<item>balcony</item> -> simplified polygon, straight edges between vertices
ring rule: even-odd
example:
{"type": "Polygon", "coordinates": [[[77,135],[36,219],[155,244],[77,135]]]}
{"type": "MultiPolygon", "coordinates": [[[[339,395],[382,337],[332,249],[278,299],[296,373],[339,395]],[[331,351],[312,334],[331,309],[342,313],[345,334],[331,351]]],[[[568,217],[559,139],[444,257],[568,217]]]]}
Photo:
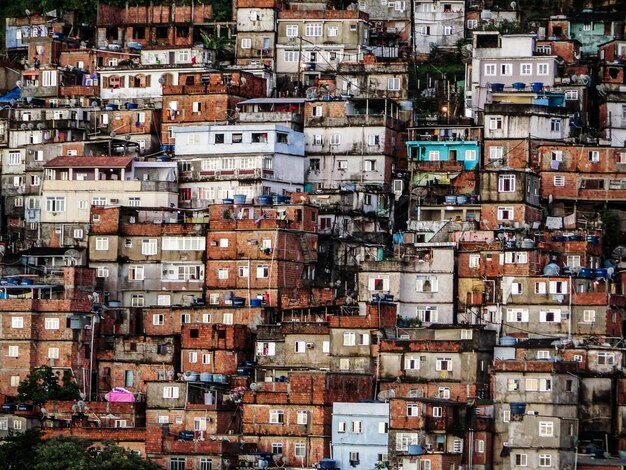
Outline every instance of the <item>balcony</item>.
{"type": "Polygon", "coordinates": [[[235,180],[240,181],[244,180],[273,179],[273,170],[263,170],[256,168],[258,169],[221,170],[199,171],[195,171],[181,172],[180,182],[209,181],[222,181],[235,180]]]}

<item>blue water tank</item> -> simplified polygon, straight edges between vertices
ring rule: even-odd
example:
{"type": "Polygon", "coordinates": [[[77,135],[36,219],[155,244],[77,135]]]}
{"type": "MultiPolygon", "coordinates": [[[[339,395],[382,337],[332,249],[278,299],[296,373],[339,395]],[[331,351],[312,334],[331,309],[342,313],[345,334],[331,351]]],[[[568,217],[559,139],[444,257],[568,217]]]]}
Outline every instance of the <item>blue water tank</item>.
{"type": "Polygon", "coordinates": [[[510,408],[511,414],[516,414],[521,415],[525,414],[526,408],[526,403],[518,402],[511,402],[510,404],[510,408]]]}
{"type": "Polygon", "coordinates": [[[179,440],[182,441],[193,441],[194,437],[194,431],[190,431],[187,430],[179,432],[179,440]]]}
{"type": "Polygon", "coordinates": [[[325,470],[334,469],[336,468],[337,463],[335,460],[326,458],[325,459],[321,459],[319,463],[320,468],[325,470]]]}
{"type": "Polygon", "coordinates": [[[503,346],[513,346],[516,344],[516,340],[514,337],[508,336],[504,336],[500,338],[500,345],[503,346]]]}
{"type": "Polygon", "coordinates": [[[257,200],[259,204],[264,205],[269,205],[273,204],[274,199],[273,196],[267,195],[260,195],[262,196],[258,196],[257,200]]]}
{"type": "Polygon", "coordinates": [[[423,448],[421,445],[417,444],[412,444],[408,446],[408,454],[411,455],[421,455],[425,452],[423,452],[423,448]]]}

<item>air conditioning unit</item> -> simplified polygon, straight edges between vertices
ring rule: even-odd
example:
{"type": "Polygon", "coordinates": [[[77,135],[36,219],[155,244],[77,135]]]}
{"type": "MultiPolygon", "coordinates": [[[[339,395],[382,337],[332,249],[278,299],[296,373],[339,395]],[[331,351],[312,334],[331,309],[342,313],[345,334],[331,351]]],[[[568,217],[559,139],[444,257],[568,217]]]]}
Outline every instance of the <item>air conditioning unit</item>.
{"type": "Polygon", "coordinates": [[[119,199],[115,198],[111,198],[113,199],[110,199],[110,203],[113,204],[117,204],[119,203],[119,199]]]}

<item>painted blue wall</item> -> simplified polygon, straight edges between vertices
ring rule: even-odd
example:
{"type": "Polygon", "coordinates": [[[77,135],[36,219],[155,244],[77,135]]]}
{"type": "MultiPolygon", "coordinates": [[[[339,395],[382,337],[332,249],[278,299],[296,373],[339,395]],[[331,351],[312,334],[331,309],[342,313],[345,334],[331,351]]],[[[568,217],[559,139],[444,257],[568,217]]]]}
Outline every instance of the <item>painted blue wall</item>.
{"type": "Polygon", "coordinates": [[[407,141],[409,161],[429,161],[430,152],[439,151],[439,161],[451,161],[450,155],[451,151],[456,150],[456,161],[463,162],[464,170],[473,170],[478,164],[480,157],[480,144],[476,141],[407,141]],[[474,151],[475,160],[467,160],[465,156],[469,156],[466,151],[474,151]]]}

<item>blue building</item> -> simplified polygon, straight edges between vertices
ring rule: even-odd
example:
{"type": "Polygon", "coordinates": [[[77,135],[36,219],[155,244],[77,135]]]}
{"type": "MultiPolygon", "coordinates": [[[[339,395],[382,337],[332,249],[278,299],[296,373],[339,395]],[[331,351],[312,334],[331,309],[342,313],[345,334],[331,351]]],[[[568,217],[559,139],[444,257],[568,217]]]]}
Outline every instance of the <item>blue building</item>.
{"type": "Polygon", "coordinates": [[[361,402],[357,403],[333,403],[332,432],[332,457],[337,463],[336,468],[343,470],[373,470],[377,468],[386,468],[388,463],[388,455],[389,404],[381,402],[361,402]]]}
{"type": "Polygon", "coordinates": [[[409,132],[409,139],[407,143],[409,162],[461,162],[463,170],[474,170],[478,164],[480,157],[480,129],[466,126],[450,125],[440,125],[438,126],[412,128],[409,132]]]}

